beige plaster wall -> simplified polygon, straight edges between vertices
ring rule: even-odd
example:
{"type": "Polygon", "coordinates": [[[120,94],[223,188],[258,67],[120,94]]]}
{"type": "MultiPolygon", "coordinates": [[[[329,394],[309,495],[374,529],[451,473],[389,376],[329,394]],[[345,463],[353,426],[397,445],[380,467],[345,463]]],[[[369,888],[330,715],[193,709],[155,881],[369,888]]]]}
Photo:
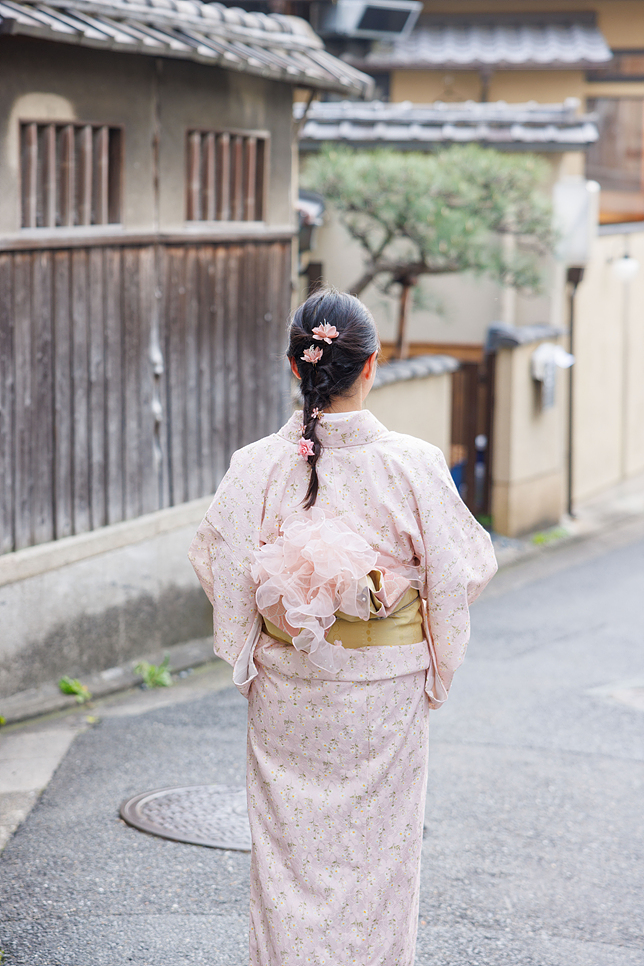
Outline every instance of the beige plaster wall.
{"type": "Polygon", "coordinates": [[[538,389],[531,375],[531,357],[540,342],[535,342],[513,348],[501,348],[497,354],[496,371],[496,397],[494,419],[492,508],[494,530],[512,537],[558,522],[564,510],[566,399],[565,375],[558,369],[555,405],[549,410],[540,409],[538,389]]]}
{"type": "Polygon", "coordinates": [[[473,71],[398,70],[390,72],[390,102],[408,101],[425,104],[436,101],[459,102],[470,100],[479,101],[481,96],[481,80],[479,74],[473,71]]]}
{"type": "Polygon", "coordinates": [[[601,236],[595,240],[590,261],[576,297],[575,325],[574,430],[573,453],[573,493],[575,500],[584,500],[619,482],[644,471],[644,291],[644,231],[632,234],[601,236]],[[612,261],[627,251],[640,262],[640,271],[631,282],[625,283],[619,280],[612,269],[612,261]]]}
{"type": "Polygon", "coordinates": [[[583,98],[585,86],[585,77],[583,71],[503,71],[495,72],[490,79],[488,100],[492,101],[503,100],[509,103],[524,103],[532,100],[542,103],[561,103],[568,97],[583,98]]]}
{"type": "Polygon", "coordinates": [[[372,390],[366,402],[366,407],[390,430],[411,435],[427,441],[440,448],[449,461],[451,430],[451,372],[442,374],[392,383],[372,390]]]}
{"type": "Polygon", "coordinates": [[[264,130],[271,131],[267,225],[291,225],[291,86],[195,63],[71,46],[22,37],[0,36],[0,58],[4,67],[0,95],[0,235],[20,232],[18,125],[20,120],[72,120],[123,125],[125,154],[124,174],[123,227],[128,230],[152,230],[156,227],[152,171],[152,149],[156,103],[160,122],[160,174],[159,229],[176,230],[185,228],[185,201],[186,131],[192,127],[264,130]]]}
{"type": "MultiPolygon", "coordinates": [[[[489,80],[488,101],[504,100],[509,103],[523,103],[534,100],[544,103],[560,103],[568,97],[583,98],[586,88],[584,73],[580,71],[531,71],[512,70],[494,72],[489,80]]],[[[448,102],[478,101],[482,99],[482,81],[478,71],[408,70],[397,70],[391,72],[390,87],[390,101],[397,102],[408,100],[417,103],[427,103],[437,100],[448,102]]]]}

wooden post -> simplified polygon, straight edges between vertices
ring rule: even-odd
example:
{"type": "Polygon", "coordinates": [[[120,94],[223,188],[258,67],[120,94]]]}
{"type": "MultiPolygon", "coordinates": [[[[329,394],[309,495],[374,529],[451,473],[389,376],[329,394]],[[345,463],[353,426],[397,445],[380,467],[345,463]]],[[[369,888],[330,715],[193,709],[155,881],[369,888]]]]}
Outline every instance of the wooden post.
{"type": "Polygon", "coordinates": [[[49,124],[45,126],[43,142],[44,159],[45,202],[43,215],[45,227],[56,227],[56,131],[55,124],[49,124]]]}
{"type": "Polygon", "coordinates": [[[29,123],[24,126],[24,150],[23,175],[24,179],[23,190],[23,227],[30,228],[36,227],[37,223],[37,123],[29,123]]]}
{"type": "Polygon", "coordinates": [[[241,136],[234,136],[232,144],[232,207],[231,218],[235,221],[241,221],[244,217],[243,177],[244,157],[244,143],[245,139],[241,136]]]}
{"type": "Polygon", "coordinates": [[[215,136],[214,132],[208,132],[204,138],[203,183],[203,206],[202,215],[205,220],[213,222],[216,218],[216,203],[215,180],[216,169],[215,158],[215,136]]]}
{"type": "Polygon", "coordinates": [[[407,332],[407,328],[409,312],[409,298],[411,290],[416,283],[416,279],[403,278],[398,280],[401,287],[399,310],[398,331],[395,354],[395,358],[404,359],[408,358],[409,354],[409,348],[407,332]]]}
{"type": "Polygon", "coordinates": [[[96,133],[96,169],[95,173],[96,191],[96,224],[104,225],[108,223],[109,187],[109,130],[107,126],[101,126],[96,133]]]}
{"type": "Polygon", "coordinates": [[[258,139],[256,145],[256,173],[255,196],[255,205],[254,220],[261,221],[264,219],[264,207],[266,168],[266,155],[268,142],[262,139],[258,139]]]}
{"type": "Polygon", "coordinates": [[[188,205],[187,220],[192,221],[198,221],[202,219],[201,202],[201,132],[194,131],[189,134],[188,167],[188,205]]]}
{"type": "Polygon", "coordinates": [[[496,352],[491,351],[486,356],[485,362],[486,372],[486,408],[485,419],[487,443],[486,450],[485,477],[483,501],[481,509],[482,514],[491,517],[493,470],[493,438],[494,422],[495,388],[496,352]]]}
{"type": "Polygon", "coordinates": [[[477,454],[475,442],[478,428],[478,387],[479,367],[478,363],[462,363],[465,377],[465,394],[464,421],[466,456],[465,479],[465,503],[473,514],[477,512],[476,487],[476,464],[477,454]]]}
{"type": "Polygon", "coordinates": [[[61,225],[74,226],[75,192],[75,170],[74,129],[73,125],[69,124],[64,126],[61,132],[61,225]]]}
{"type": "Polygon", "coordinates": [[[217,219],[223,221],[227,221],[231,219],[230,204],[230,135],[225,132],[217,136],[217,145],[218,149],[217,162],[218,177],[217,188],[217,219]]]}
{"type": "Polygon", "coordinates": [[[257,139],[254,137],[247,137],[245,147],[244,182],[244,220],[251,221],[255,220],[255,213],[256,203],[255,198],[256,180],[257,144],[257,139]]]}
{"type": "Polygon", "coordinates": [[[92,125],[84,125],[80,132],[80,169],[79,224],[87,226],[92,224],[92,139],[92,125]]]}
{"type": "Polygon", "coordinates": [[[319,262],[309,262],[306,270],[307,286],[307,297],[311,295],[321,287],[323,283],[323,263],[319,262]]]}

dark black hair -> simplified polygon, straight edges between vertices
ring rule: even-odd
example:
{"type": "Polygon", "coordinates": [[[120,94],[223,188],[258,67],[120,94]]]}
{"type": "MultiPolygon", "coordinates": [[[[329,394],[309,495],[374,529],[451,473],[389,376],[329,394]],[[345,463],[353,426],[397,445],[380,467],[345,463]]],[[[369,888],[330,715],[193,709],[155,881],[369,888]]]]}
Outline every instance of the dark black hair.
{"type": "Polygon", "coordinates": [[[301,378],[300,389],[303,401],[303,436],[312,442],[314,454],[308,457],[311,473],[308,487],[303,503],[307,510],[315,503],[318,491],[318,478],[316,465],[323,448],[317,436],[318,419],[312,415],[315,409],[322,411],[336,398],[349,395],[368,358],[379,349],[379,340],[374,320],[366,306],[356,297],[329,289],[321,289],[312,294],[294,313],[291,322],[287,355],[290,360],[294,360],[301,378]],[[336,327],[339,334],[330,344],[313,338],[312,329],[325,324],[336,327]],[[316,364],[303,359],[305,349],[322,349],[322,356],[316,364]]]}

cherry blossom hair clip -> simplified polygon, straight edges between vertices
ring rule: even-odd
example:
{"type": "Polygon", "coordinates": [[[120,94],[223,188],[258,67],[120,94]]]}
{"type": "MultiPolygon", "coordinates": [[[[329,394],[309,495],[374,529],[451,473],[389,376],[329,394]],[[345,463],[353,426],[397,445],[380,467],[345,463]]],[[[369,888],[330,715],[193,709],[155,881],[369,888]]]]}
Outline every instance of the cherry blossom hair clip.
{"type": "Polygon", "coordinates": [[[329,324],[324,319],[324,324],[313,328],[312,330],[313,338],[319,341],[323,341],[331,345],[333,339],[337,338],[340,334],[336,327],[329,324]]]}
{"type": "Polygon", "coordinates": [[[302,437],[301,437],[298,444],[298,454],[307,461],[309,456],[314,456],[315,454],[313,445],[311,441],[302,437]]]}
{"type": "MultiPolygon", "coordinates": [[[[315,407],[310,414],[310,418],[314,419],[322,419],[324,415],[323,411],[316,407],[315,407]]],[[[302,424],[302,434],[306,433],[306,424],[302,424]]]]}
{"type": "Polygon", "coordinates": [[[301,359],[311,364],[316,365],[322,357],[323,353],[322,348],[312,345],[307,349],[305,349],[301,359]]]}

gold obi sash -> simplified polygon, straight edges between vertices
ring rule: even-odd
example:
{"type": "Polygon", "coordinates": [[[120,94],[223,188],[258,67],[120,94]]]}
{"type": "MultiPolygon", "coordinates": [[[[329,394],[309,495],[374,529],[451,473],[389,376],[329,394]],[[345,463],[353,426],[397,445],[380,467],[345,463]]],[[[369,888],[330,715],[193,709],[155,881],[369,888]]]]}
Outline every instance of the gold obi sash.
{"type": "MultiPolygon", "coordinates": [[[[340,640],[344,648],[359,648],[369,646],[396,646],[417,644],[424,639],[419,593],[411,587],[402,597],[395,611],[387,617],[379,618],[378,615],[385,606],[373,595],[381,589],[382,577],[379,571],[372,571],[366,579],[370,597],[370,618],[366,620],[336,611],[336,619],[325,636],[330,643],[340,640]]],[[[267,619],[263,618],[264,629],[267,634],[284,643],[292,644],[292,637],[277,627],[267,619]]]]}

